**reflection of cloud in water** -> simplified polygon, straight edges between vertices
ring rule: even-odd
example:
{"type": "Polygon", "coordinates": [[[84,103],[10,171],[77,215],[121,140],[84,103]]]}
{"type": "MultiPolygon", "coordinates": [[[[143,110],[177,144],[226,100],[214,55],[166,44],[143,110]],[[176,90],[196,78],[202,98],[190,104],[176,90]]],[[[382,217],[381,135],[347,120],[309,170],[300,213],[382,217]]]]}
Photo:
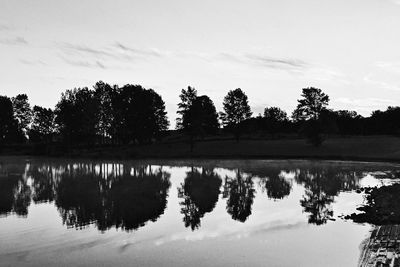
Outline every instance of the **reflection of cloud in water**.
{"type": "Polygon", "coordinates": [[[159,238],[155,238],[154,244],[158,246],[177,241],[191,241],[189,242],[202,241],[208,239],[220,238],[233,239],[238,239],[245,238],[251,236],[256,236],[267,233],[272,232],[284,231],[302,228],[303,227],[307,227],[307,223],[302,220],[292,223],[287,223],[287,220],[276,220],[266,223],[261,223],[243,227],[230,227],[226,225],[221,225],[215,230],[201,230],[194,232],[184,232],[176,233],[170,236],[166,237],[159,238]]]}

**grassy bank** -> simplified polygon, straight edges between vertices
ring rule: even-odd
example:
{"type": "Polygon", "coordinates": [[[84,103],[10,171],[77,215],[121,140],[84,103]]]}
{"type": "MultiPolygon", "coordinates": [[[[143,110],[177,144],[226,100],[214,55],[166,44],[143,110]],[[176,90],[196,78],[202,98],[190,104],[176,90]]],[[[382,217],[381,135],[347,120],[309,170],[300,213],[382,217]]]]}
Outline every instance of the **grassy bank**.
{"type": "MultiPolygon", "coordinates": [[[[195,142],[194,150],[191,153],[189,144],[185,142],[179,142],[161,143],[149,145],[132,145],[112,147],[113,146],[81,149],[76,149],[65,152],[52,153],[48,156],[85,157],[92,158],[116,158],[120,159],[139,158],[311,158],[353,160],[390,161],[400,162],[400,138],[391,136],[357,136],[353,137],[333,137],[328,139],[319,147],[313,147],[301,139],[257,140],[241,140],[237,142],[234,140],[212,140],[195,142]]],[[[34,155],[30,148],[17,150],[7,149],[2,151],[2,155],[25,155],[27,154],[34,155]]]]}

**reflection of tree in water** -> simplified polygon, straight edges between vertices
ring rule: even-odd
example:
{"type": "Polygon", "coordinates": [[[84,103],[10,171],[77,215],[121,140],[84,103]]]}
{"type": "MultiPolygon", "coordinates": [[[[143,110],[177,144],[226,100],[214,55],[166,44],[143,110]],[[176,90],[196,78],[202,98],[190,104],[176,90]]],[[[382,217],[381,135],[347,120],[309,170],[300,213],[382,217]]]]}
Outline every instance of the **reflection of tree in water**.
{"type": "Polygon", "coordinates": [[[333,217],[333,211],[331,205],[334,201],[334,197],[338,195],[340,191],[346,191],[353,190],[359,187],[359,180],[356,172],[349,170],[343,170],[331,168],[312,168],[308,169],[299,169],[296,173],[295,179],[297,183],[302,184],[305,188],[305,194],[300,202],[301,206],[304,208],[304,212],[309,213],[308,221],[309,223],[319,225],[324,224],[333,217]]]}
{"type": "Polygon", "coordinates": [[[88,173],[86,168],[79,168],[62,174],[63,177],[57,186],[56,193],[56,203],[65,224],[78,228],[94,222],[101,231],[106,230],[114,226],[126,230],[133,230],[142,226],[149,220],[154,221],[163,213],[166,207],[168,190],[170,186],[169,175],[160,169],[153,171],[151,167],[145,166],[134,168],[118,165],[117,171],[106,179],[103,178],[104,175],[100,172],[93,171],[88,173]]]}
{"type": "Polygon", "coordinates": [[[54,174],[53,172],[54,168],[48,164],[42,164],[44,165],[32,167],[31,165],[28,171],[28,175],[34,178],[32,182],[33,194],[32,198],[35,203],[46,202],[50,202],[54,200],[54,193],[55,187],[54,174]]]}
{"type": "Polygon", "coordinates": [[[203,168],[201,173],[198,169],[192,167],[191,171],[187,173],[187,175],[184,181],[178,189],[178,197],[184,200],[180,202],[181,208],[181,212],[184,216],[183,220],[186,228],[190,226],[192,230],[194,230],[200,227],[200,220],[204,215],[204,214],[213,210],[218,200],[220,189],[222,182],[221,178],[212,170],[203,168]]]}
{"type": "Polygon", "coordinates": [[[281,170],[279,169],[272,169],[268,172],[264,173],[261,179],[260,180],[260,185],[261,187],[263,192],[266,191],[268,198],[273,199],[282,199],[290,194],[292,188],[292,184],[288,181],[281,174],[281,170]]]}
{"type": "Polygon", "coordinates": [[[14,213],[20,216],[26,216],[28,213],[28,208],[30,204],[31,198],[31,192],[30,187],[26,184],[25,165],[23,164],[21,165],[10,165],[6,167],[5,165],[0,165],[0,215],[5,214],[14,213]]]}
{"type": "Polygon", "coordinates": [[[236,178],[231,178],[227,176],[225,179],[223,197],[227,198],[227,212],[231,215],[233,219],[244,223],[251,214],[251,210],[255,194],[254,184],[251,176],[243,177],[240,171],[241,170],[237,170],[236,178]]]}

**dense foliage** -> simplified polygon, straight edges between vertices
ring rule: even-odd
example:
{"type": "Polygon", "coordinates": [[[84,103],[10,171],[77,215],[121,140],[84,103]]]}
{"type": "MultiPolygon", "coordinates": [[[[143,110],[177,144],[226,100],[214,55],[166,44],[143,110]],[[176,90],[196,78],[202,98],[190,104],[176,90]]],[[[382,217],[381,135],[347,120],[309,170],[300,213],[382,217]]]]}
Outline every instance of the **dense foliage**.
{"type": "MultiPolygon", "coordinates": [[[[164,101],[158,93],[151,89],[147,89],[139,85],[128,84],[123,86],[112,85],[99,81],[90,89],[86,87],[67,90],[63,94],[54,109],[37,106],[31,107],[27,94],[19,94],[14,97],[0,96],[0,146],[19,143],[60,143],[67,147],[83,145],[122,144],[139,144],[156,142],[168,131],[169,125],[164,101]]],[[[260,134],[265,137],[274,138],[299,134],[304,137],[312,144],[319,146],[329,134],[350,135],[371,135],[375,134],[396,135],[400,134],[400,107],[389,107],[384,111],[379,110],[373,111],[370,117],[363,117],[354,111],[329,109],[329,96],[320,89],[312,87],[303,88],[297,107],[289,118],[286,112],[278,107],[266,107],[263,113],[253,118],[247,95],[239,88],[229,91],[222,102],[223,112],[218,113],[212,100],[206,95],[199,95],[196,89],[190,86],[181,90],[177,113],[176,126],[177,131],[189,137],[192,150],[196,139],[223,134],[232,134],[236,139],[245,134],[249,135],[260,134]]]]}

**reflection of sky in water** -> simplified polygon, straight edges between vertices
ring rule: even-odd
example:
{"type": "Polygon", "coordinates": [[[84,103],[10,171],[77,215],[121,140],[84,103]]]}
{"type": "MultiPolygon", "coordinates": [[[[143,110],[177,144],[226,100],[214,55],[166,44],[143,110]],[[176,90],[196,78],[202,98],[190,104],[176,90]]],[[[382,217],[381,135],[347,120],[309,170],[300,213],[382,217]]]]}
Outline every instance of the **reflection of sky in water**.
{"type": "MultiPolygon", "coordinates": [[[[310,162],[261,161],[229,162],[218,161],[214,170],[222,180],[218,199],[212,211],[204,213],[200,220],[200,226],[193,231],[190,227],[185,227],[181,210],[182,198],[178,197],[178,191],[191,168],[184,166],[186,162],[170,163],[179,167],[169,167],[165,164],[161,171],[171,174],[166,207],[164,211],[155,222],[147,221],[144,226],[129,232],[113,227],[101,233],[94,224],[81,229],[69,228],[64,226],[56,202],[40,203],[30,203],[26,217],[11,215],[0,217],[0,265],[22,265],[29,266],[52,265],[122,265],[155,266],[159,265],[174,266],[195,265],[212,266],[256,266],[352,266],[356,265],[360,254],[360,244],[368,235],[371,227],[341,220],[338,216],[351,213],[363,202],[363,195],[352,191],[337,190],[333,202],[328,205],[333,212],[333,216],[321,225],[308,224],[309,215],[300,204],[305,194],[306,187],[315,189],[305,179],[303,183],[296,182],[296,174],[301,170],[324,169],[330,166],[351,172],[354,164],[357,170],[365,170],[359,178],[359,186],[378,186],[394,181],[390,179],[376,179],[375,175],[383,177],[383,171],[399,167],[385,164],[372,165],[352,163],[342,165],[336,162],[332,163],[310,162]],[[231,215],[227,211],[227,200],[222,193],[226,177],[235,179],[237,168],[243,168],[243,179],[252,177],[255,195],[251,208],[251,213],[244,222],[233,220],[231,215]],[[280,199],[270,199],[263,185],[266,178],[262,174],[268,168],[275,169],[266,173],[275,173],[291,185],[290,194],[280,199]],[[230,169],[223,168],[224,164],[230,169]]],[[[117,166],[111,163],[101,169],[105,179],[111,179],[108,175],[104,175],[104,169],[109,173],[123,171],[124,165],[117,166]]],[[[23,178],[28,186],[33,187],[35,178],[32,174],[22,174],[23,178]]],[[[50,171],[56,180],[60,179],[61,167],[50,171]]],[[[145,167],[145,172],[157,172],[159,166],[145,167]]],[[[92,171],[100,174],[100,166],[95,166],[92,171]]],[[[71,168],[80,169],[83,165],[73,164],[71,168]]],[[[124,170],[133,175],[134,169],[124,170]]],[[[41,162],[33,162],[30,166],[35,166],[41,162]]],[[[3,172],[6,166],[1,164],[3,172]]],[[[314,175],[319,173],[310,171],[314,175]]]]}

